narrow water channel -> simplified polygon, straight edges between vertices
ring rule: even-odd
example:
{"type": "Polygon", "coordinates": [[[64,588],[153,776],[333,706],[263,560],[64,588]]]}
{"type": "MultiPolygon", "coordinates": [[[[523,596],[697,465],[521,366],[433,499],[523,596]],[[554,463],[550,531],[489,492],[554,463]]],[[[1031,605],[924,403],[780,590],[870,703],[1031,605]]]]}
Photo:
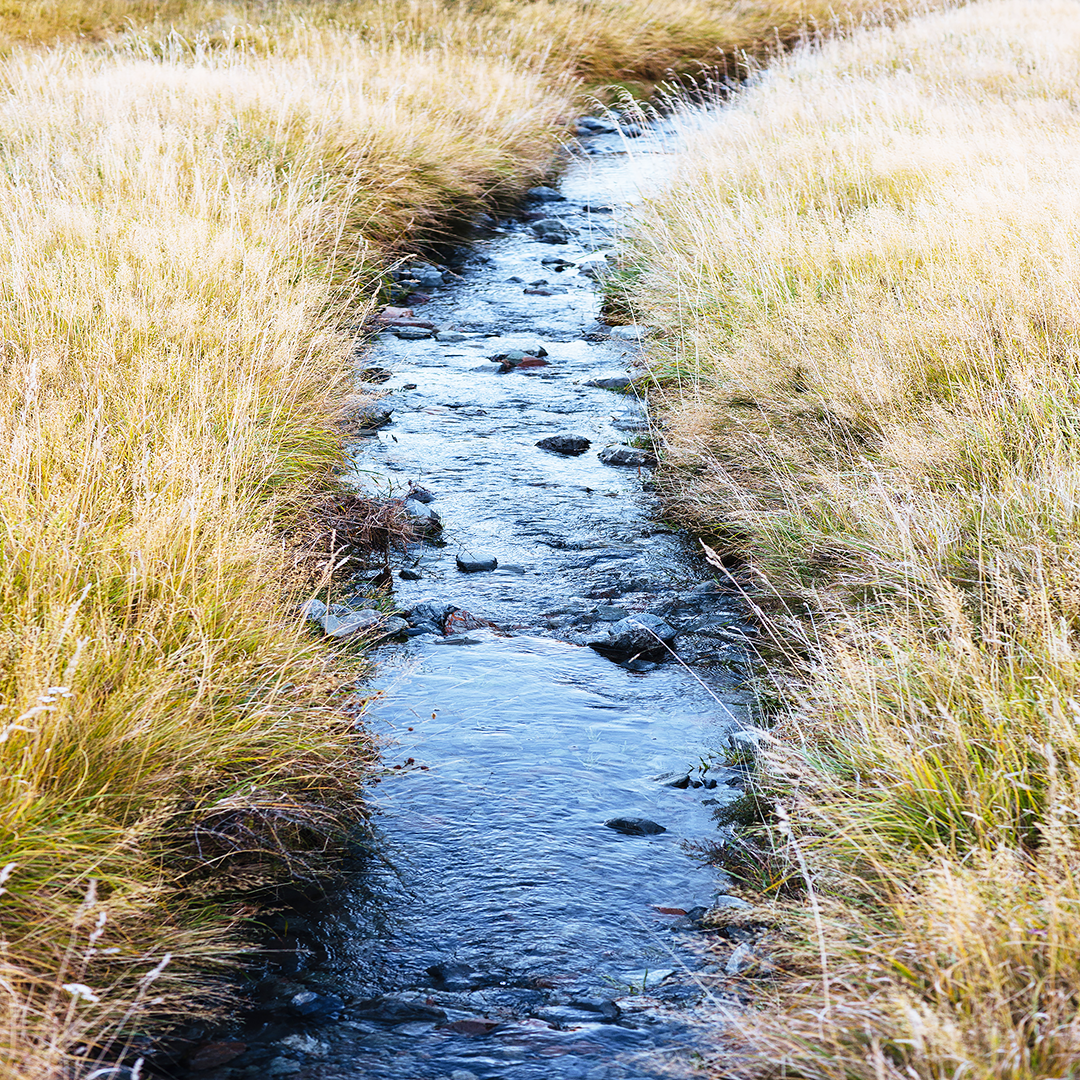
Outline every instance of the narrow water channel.
{"type": "Polygon", "coordinates": [[[387,742],[388,777],[370,792],[377,812],[370,865],[326,912],[299,927],[318,946],[267,994],[270,1038],[215,1076],[491,1080],[614,1080],[687,1074],[702,1040],[698,1008],[708,996],[709,953],[697,917],[729,884],[694,854],[694,844],[716,838],[715,808],[739,795],[742,773],[724,757],[729,733],[747,722],[740,612],[684,538],[660,524],[646,469],[602,462],[604,449],[629,445],[646,427],[635,397],[590,384],[626,375],[639,345],[598,321],[599,297],[590,273],[639,194],[664,175],[678,135],[661,124],[632,142],[619,133],[590,135],[561,180],[561,199],[530,204],[530,217],[493,232],[438,281],[430,273],[414,315],[440,329],[432,338],[387,329],[362,358],[365,369],[383,369],[392,421],[355,446],[353,482],[361,488],[403,494],[412,483],[426,489],[443,526],[440,544],[419,545],[397,569],[393,591],[414,636],[377,651],[379,697],[365,719],[387,742]],[[624,620],[652,614],[678,632],[672,650],[634,659],[590,647],[624,620]],[[576,456],[537,447],[551,436],[576,436],[591,445],[576,456]],[[491,558],[498,568],[466,573],[459,565],[491,558]],[[561,221],[566,243],[544,242],[559,230],[536,221],[561,221]],[[516,351],[547,361],[511,367],[516,351]],[[294,1021],[282,1020],[281,1000],[290,1002],[294,1021]]]}

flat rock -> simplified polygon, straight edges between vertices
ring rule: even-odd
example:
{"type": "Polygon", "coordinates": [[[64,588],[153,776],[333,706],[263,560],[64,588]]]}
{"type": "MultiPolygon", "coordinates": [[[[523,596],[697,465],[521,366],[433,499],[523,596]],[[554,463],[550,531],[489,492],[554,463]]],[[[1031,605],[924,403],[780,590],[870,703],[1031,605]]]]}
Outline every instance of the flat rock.
{"type": "Polygon", "coordinates": [[[614,818],[604,822],[605,826],[624,835],[639,836],[660,834],[667,831],[665,827],[648,819],[640,818],[614,818]]]}
{"type": "Polygon", "coordinates": [[[658,463],[656,457],[647,451],[627,446],[608,447],[597,455],[602,463],[612,466],[646,468],[655,468],[658,463]]]}
{"type": "Polygon", "coordinates": [[[399,576],[402,580],[411,581],[415,581],[422,580],[423,575],[417,570],[406,568],[399,571],[399,576]]]}
{"type": "Polygon", "coordinates": [[[595,650],[612,659],[619,661],[634,659],[662,659],[677,637],[677,631],[659,616],[649,613],[641,613],[622,619],[607,627],[600,628],[586,643],[595,650]]]}
{"type": "Polygon", "coordinates": [[[392,331],[400,338],[404,340],[419,340],[433,337],[433,330],[415,326],[395,326],[392,331]]]}
{"type": "Polygon", "coordinates": [[[577,456],[588,450],[591,445],[590,440],[580,436],[564,435],[556,435],[539,440],[535,445],[544,450],[563,455],[577,456]]]}
{"type": "Polygon", "coordinates": [[[467,573],[494,571],[498,566],[498,561],[496,557],[484,553],[464,552],[455,557],[458,570],[467,573]]]}
{"type": "Polygon", "coordinates": [[[434,334],[436,341],[443,343],[456,343],[468,340],[467,335],[457,331],[441,331],[434,334]]]}
{"type": "Polygon", "coordinates": [[[626,376],[617,376],[588,380],[584,385],[590,387],[617,391],[629,388],[632,384],[632,380],[626,376]]]}

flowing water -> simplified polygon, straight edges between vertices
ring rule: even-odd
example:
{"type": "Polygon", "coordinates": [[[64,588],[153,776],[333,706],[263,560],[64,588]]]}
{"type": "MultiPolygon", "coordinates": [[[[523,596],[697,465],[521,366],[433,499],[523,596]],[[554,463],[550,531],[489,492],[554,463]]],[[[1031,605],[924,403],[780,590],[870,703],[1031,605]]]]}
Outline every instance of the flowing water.
{"type": "Polygon", "coordinates": [[[695,845],[716,838],[715,807],[738,796],[743,775],[724,755],[729,733],[746,722],[744,628],[737,605],[713,580],[687,538],[660,524],[645,469],[601,463],[598,453],[643,431],[644,411],[635,398],[586,383],[625,374],[639,347],[598,322],[599,296],[585,270],[611,246],[611,235],[640,194],[664,175],[678,137],[661,124],[631,144],[620,134],[596,135],[570,164],[560,187],[565,201],[531,205],[533,212],[561,219],[573,234],[566,244],[541,243],[528,219],[490,232],[414,313],[461,340],[406,340],[387,330],[362,357],[363,366],[393,373],[382,385],[393,421],[355,445],[353,482],[361,488],[403,493],[411,482],[428,489],[443,524],[442,543],[418,545],[400,565],[418,580],[394,580],[399,608],[419,612],[453,633],[434,633],[414,612],[415,636],[377,651],[379,697],[365,721],[387,740],[388,775],[369,796],[377,811],[367,866],[324,910],[281,921],[281,931],[303,939],[292,971],[266,981],[244,1055],[202,1076],[518,1080],[637,1078],[684,1074],[702,1043],[701,1005],[712,1000],[708,937],[694,917],[730,884],[695,854],[695,845]],[[617,663],[586,644],[604,625],[645,611],[660,615],[678,631],[673,657],[617,663]],[[544,451],[535,443],[554,434],[583,437],[592,445],[578,457],[544,451]],[[547,366],[506,368],[489,357],[545,349],[547,366]],[[605,824],[614,819],[644,819],[666,830],[637,836],[605,824]],[[495,571],[462,573],[457,556],[498,559],[495,571]]]}

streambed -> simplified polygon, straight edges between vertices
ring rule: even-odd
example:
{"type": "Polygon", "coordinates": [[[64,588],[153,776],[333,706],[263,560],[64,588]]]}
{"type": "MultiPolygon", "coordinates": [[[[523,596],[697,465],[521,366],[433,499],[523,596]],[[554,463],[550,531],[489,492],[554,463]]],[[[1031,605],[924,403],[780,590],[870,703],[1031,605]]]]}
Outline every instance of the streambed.
{"type": "Polygon", "coordinates": [[[393,594],[412,625],[407,640],[379,648],[377,685],[386,692],[369,709],[365,721],[387,740],[388,775],[369,795],[377,811],[367,868],[323,910],[280,920],[281,939],[301,942],[289,969],[260,986],[262,1001],[232,1060],[198,1073],[218,1080],[263,1077],[489,1080],[625,1080],[685,1074],[703,1040],[699,1022],[723,996],[697,916],[731,885],[692,849],[717,837],[713,810],[740,795],[744,775],[724,756],[730,732],[748,724],[743,615],[684,537],[660,524],[645,468],[604,464],[599,455],[647,430],[636,398],[588,384],[623,377],[636,358],[632,332],[602,325],[592,272],[633,200],[664,175],[679,133],[662,123],[632,142],[619,132],[589,134],[563,177],[560,200],[532,203],[527,218],[492,232],[438,280],[430,275],[413,315],[440,328],[434,338],[390,328],[362,356],[393,419],[354,446],[352,483],[365,490],[404,494],[411,483],[425,488],[442,523],[441,543],[419,545],[396,568],[393,594]],[[644,614],[657,615],[679,633],[672,649],[630,660],[593,649],[609,627],[644,614]],[[590,441],[584,453],[569,455],[538,448],[537,442],[560,434],[590,441]],[[566,243],[541,240],[540,220],[562,222],[566,243]],[[461,567],[496,559],[495,570],[463,572],[461,567]],[[513,366],[517,353],[545,362],[513,366]]]}

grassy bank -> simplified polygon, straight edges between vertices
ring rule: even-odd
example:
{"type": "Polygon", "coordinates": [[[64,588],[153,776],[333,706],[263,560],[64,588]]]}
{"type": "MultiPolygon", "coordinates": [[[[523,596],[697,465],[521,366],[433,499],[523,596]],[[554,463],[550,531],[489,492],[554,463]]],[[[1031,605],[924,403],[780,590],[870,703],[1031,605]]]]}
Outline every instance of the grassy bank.
{"type": "Polygon", "coordinates": [[[348,390],[351,331],[374,302],[385,261],[480,210],[506,204],[547,172],[582,79],[652,85],[671,65],[684,71],[739,47],[765,50],[774,24],[790,36],[824,7],[813,4],[558,3],[464,5],[421,2],[250,5],[126,0],[39,0],[0,11],[0,255],[1,425],[9,454],[0,483],[0,772],[2,1068],[5,1076],[41,1080],[117,1052],[114,1044],[189,1003],[234,948],[250,885],[310,873],[307,862],[360,812],[356,794],[372,750],[333,696],[353,661],[314,642],[293,611],[301,592],[281,532],[304,518],[329,489],[343,450],[335,414],[348,390]]]}
{"type": "Polygon", "coordinates": [[[1076,260],[1080,237],[1077,161],[1080,3],[1001,0],[922,17],[895,28],[868,32],[781,61],[694,145],[676,185],[643,225],[633,300],[644,319],[664,328],[649,357],[664,421],[666,495],[674,514],[711,534],[720,554],[748,565],[763,620],[787,658],[777,725],[760,780],[778,813],[763,830],[760,883],[785,872],[796,901],[766,888],[777,966],[724,1063],[729,1074],[842,1078],[1072,1076],[1080,1059],[1080,486],[1080,296],[1076,260]]]}

